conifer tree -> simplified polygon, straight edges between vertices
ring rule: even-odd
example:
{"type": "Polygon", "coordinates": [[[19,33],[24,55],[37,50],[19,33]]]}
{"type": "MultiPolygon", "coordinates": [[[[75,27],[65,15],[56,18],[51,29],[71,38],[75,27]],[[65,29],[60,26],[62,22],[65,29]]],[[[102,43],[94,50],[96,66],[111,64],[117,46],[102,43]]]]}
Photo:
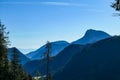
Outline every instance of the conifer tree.
{"type": "Polygon", "coordinates": [[[120,0],[115,0],[114,4],[113,2],[111,6],[117,11],[120,11],[120,0]]]}
{"type": "Polygon", "coordinates": [[[20,63],[19,56],[16,48],[14,46],[13,51],[13,53],[11,63],[12,68],[11,66],[12,70],[12,74],[13,80],[32,80],[30,75],[27,74],[23,69],[20,63]]]}
{"type": "Polygon", "coordinates": [[[51,73],[50,72],[50,63],[51,55],[50,57],[51,54],[52,46],[50,42],[48,41],[47,40],[46,47],[46,51],[45,56],[47,61],[46,68],[46,80],[53,80],[52,77],[51,73]]]}
{"type": "Polygon", "coordinates": [[[19,70],[20,72],[19,67],[20,67],[19,62],[19,61],[18,57],[19,59],[18,54],[16,48],[13,48],[12,58],[11,63],[12,68],[11,66],[12,70],[12,74],[13,80],[18,80],[18,78],[20,77],[20,73],[19,70]],[[18,75],[18,73],[19,73],[19,74],[18,75]]]}
{"type": "Polygon", "coordinates": [[[9,80],[9,76],[10,78],[9,73],[9,64],[7,56],[8,50],[7,46],[8,46],[9,41],[8,40],[8,36],[7,36],[9,32],[6,32],[5,30],[6,28],[5,27],[1,22],[0,20],[0,80],[9,80]]]}
{"type": "Polygon", "coordinates": [[[19,63],[19,59],[18,55],[17,50],[16,48],[13,48],[13,54],[11,62],[8,61],[8,56],[7,58],[8,54],[8,47],[9,43],[8,36],[6,36],[10,33],[5,31],[6,29],[4,25],[0,22],[0,80],[32,80],[32,77],[25,72],[22,68],[22,67],[19,63]]]}
{"type": "MultiPolygon", "coordinates": [[[[115,0],[114,4],[113,2],[111,6],[111,7],[115,9],[116,11],[120,12],[120,0],[115,0]]],[[[114,16],[120,16],[120,13],[115,13],[114,16]]]]}

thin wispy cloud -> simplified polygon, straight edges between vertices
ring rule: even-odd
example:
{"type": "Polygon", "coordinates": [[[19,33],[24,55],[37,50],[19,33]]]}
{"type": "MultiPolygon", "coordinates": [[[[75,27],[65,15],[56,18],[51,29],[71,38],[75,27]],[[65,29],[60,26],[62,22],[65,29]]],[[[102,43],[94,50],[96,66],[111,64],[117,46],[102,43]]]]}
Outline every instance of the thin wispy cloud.
{"type": "Polygon", "coordinates": [[[42,2],[42,4],[50,5],[61,6],[79,6],[77,7],[87,6],[87,4],[74,3],[62,2],[42,2]]]}
{"type": "Polygon", "coordinates": [[[73,6],[80,7],[87,6],[87,4],[74,3],[66,2],[0,2],[0,4],[7,5],[7,4],[14,5],[44,5],[57,6],[73,6]]]}
{"type": "MultiPolygon", "coordinates": [[[[98,9],[90,8],[90,6],[88,4],[84,4],[84,3],[71,3],[71,2],[0,2],[0,4],[2,4],[2,5],[46,5],[46,6],[86,7],[83,9],[83,11],[98,12],[99,13],[105,12],[103,10],[98,10],[98,9]]],[[[82,10],[82,9],[81,10],[82,10]]]]}
{"type": "Polygon", "coordinates": [[[0,4],[5,5],[40,5],[53,6],[60,6],[73,7],[85,7],[84,10],[85,11],[98,12],[100,13],[104,11],[102,10],[95,9],[93,8],[89,8],[91,7],[87,4],[82,3],[78,3],[64,2],[0,2],[0,4]]]}

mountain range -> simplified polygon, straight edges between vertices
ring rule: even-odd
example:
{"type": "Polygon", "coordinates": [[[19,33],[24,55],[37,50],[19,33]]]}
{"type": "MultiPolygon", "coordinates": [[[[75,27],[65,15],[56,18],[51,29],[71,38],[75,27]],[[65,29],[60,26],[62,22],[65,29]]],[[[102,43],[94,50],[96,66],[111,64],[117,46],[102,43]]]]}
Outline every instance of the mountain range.
{"type": "Polygon", "coordinates": [[[120,80],[120,36],[113,36],[115,37],[108,38],[97,42],[89,45],[85,45],[87,46],[83,48],[81,52],[79,52],[76,54],[75,55],[66,65],[62,70],[57,72],[54,76],[54,80],[120,80]]]}
{"type": "MultiPolygon", "coordinates": [[[[68,46],[57,55],[54,57],[53,56],[51,60],[50,61],[50,72],[53,74],[57,71],[61,69],[66,65],[64,64],[67,64],[72,57],[74,55],[80,51],[81,49],[82,51],[83,46],[78,44],[72,44],[68,46]]],[[[23,66],[25,70],[33,76],[37,75],[36,74],[36,70],[37,71],[41,72],[42,75],[45,75],[46,71],[46,60],[42,59],[43,60],[33,60],[28,62],[23,66]]]]}
{"type": "MultiPolygon", "coordinates": [[[[55,56],[66,47],[71,44],[79,44],[83,45],[93,43],[100,40],[110,37],[110,35],[105,32],[98,30],[97,30],[90,29],[86,31],[85,35],[81,38],[71,43],[69,43],[66,41],[59,41],[51,42],[52,46],[52,49],[51,56],[55,56]]],[[[46,51],[46,48],[44,44],[43,46],[36,50],[25,55],[28,57],[32,60],[36,60],[43,59],[45,51],[46,51]]]]}
{"type": "MultiPolygon", "coordinates": [[[[120,59],[119,60],[120,46],[120,37],[118,36],[113,37],[106,33],[107,32],[96,30],[90,29],[86,31],[85,35],[81,38],[77,40],[70,43],[69,43],[65,41],[59,41],[51,42],[52,52],[51,51],[50,70],[48,70],[52,73],[54,80],[119,80],[119,72],[120,70],[118,68],[120,67],[119,63],[120,59]],[[111,77],[108,77],[109,76],[111,77]]],[[[17,52],[19,57],[20,63],[23,67],[25,71],[26,71],[33,76],[36,76],[36,72],[38,71],[42,74],[40,75],[46,75],[46,59],[44,59],[44,54],[46,50],[46,45],[43,45],[43,46],[36,50],[25,55],[16,48],[15,47],[11,48],[9,48],[8,57],[11,62],[14,48],[17,52]]]]}
{"type": "MultiPolygon", "coordinates": [[[[57,52],[54,56],[54,58],[52,55],[52,58],[50,62],[51,62],[50,65],[50,67],[51,65],[50,70],[53,75],[62,70],[63,70],[66,65],[67,64],[68,64],[77,53],[81,53],[82,49],[84,49],[84,47],[89,45],[92,44],[96,43],[98,41],[108,38],[112,37],[111,36],[105,32],[97,30],[89,29],[91,30],[87,30],[84,36],[81,38],[71,43],[68,43],[65,41],[60,42],[58,41],[57,40],[57,44],[58,42],[60,46],[60,43],[64,44],[63,43],[65,44],[64,48],[63,45],[61,50],[59,50],[58,45],[57,45],[53,44],[56,43],[56,42],[55,42],[51,43],[54,45],[51,46],[56,46],[52,49],[54,52],[54,49],[56,53],[57,52]]],[[[29,52],[30,56],[27,56],[32,58],[34,59],[31,60],[33,61],[30,61],[23,66],[26,71],[32,75],[35,76],[36,71],[40,71],[42,75],[45,75],[46,71],[46,67],[45,69],[46,64],[46,60],[44,60],[41,58],[41,54],[42,56],[45,50],[45,45],[43,46],[34,52],[30,53],[29,52]],[[34,58],[33,57],[34,56],[38,58],[34,58]],[[38,55],[40,56],[37,56],[38,55]]]]}

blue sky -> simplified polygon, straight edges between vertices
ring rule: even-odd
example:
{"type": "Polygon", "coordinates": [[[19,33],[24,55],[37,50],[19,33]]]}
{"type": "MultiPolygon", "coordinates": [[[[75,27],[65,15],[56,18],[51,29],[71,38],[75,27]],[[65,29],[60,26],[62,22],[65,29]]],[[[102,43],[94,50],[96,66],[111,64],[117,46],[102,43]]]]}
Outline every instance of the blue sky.
{"type": "Polygon", "coordinates": [[[3,24],[4,23],[6,26],[8,31],[10,31],[9,38],[10,36],[11,46],[14,46],[18,48],[26,49],[31,48],[36,49],[40,47],[42,45],[48,40],[50,41],[65,40],[69,42],[73,41],[82,37],[87,29],[91,29],[102,30],[112,35],[119,35],[120,33],[120,26],[119,28],[120,22],[120,18],[118,17],[113,17],[113,13],[117,13],[110,7],[111,3],[115,0],[0,0],[0,18],[3,24]]]}

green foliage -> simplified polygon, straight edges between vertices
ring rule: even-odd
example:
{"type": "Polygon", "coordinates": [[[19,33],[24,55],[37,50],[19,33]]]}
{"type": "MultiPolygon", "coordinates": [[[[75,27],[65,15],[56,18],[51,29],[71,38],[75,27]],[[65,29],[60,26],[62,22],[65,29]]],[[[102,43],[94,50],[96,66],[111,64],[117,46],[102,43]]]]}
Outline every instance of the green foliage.
{"type": "Polygon", "coordinates": [[[8,56],[7,58],[8,54],[7,55],[8,51],[8,47],[7,47],[9,44],[8,36],[6,36],[10,33],[8,32],[6,32],[5,29],[6,29],[4,25],[0,22],[0,80],[32,80],[32,79],[31,75],[29,75],[23,70],[21,64],[20,66],[19,61],[18,54],[16,48],[14,48],[13,52],[13,56],[11,62],[8,61],[8,56]]]}
{"type": "Polygon", "coordinates": [[[10,78],[9,73],[9,64],[7,56],[8,49],[7,46],[9,41],[8,40],[8,35],[7,37],[8,32],[5,32],[5,28],[6,29],[4,25],[0,22],[0,80],[8,80],[9,76],[10,78]]]}
{"type": "Polygon", "coordinates": [[[13,48],[13,55],[11,63],[12,79],[15,80],[32,80],[32,77],[25,72],[22,68],[22,66],[18,63],[20,62],[19,59],[18,55],[17,50],[16,48],[13,48]]]}
{"type": "Polygon", "coordinates": [[[114,4],[113,2],[111,6],[117,11],[120,11],[120,0],[115,0],[114,4]]]}

